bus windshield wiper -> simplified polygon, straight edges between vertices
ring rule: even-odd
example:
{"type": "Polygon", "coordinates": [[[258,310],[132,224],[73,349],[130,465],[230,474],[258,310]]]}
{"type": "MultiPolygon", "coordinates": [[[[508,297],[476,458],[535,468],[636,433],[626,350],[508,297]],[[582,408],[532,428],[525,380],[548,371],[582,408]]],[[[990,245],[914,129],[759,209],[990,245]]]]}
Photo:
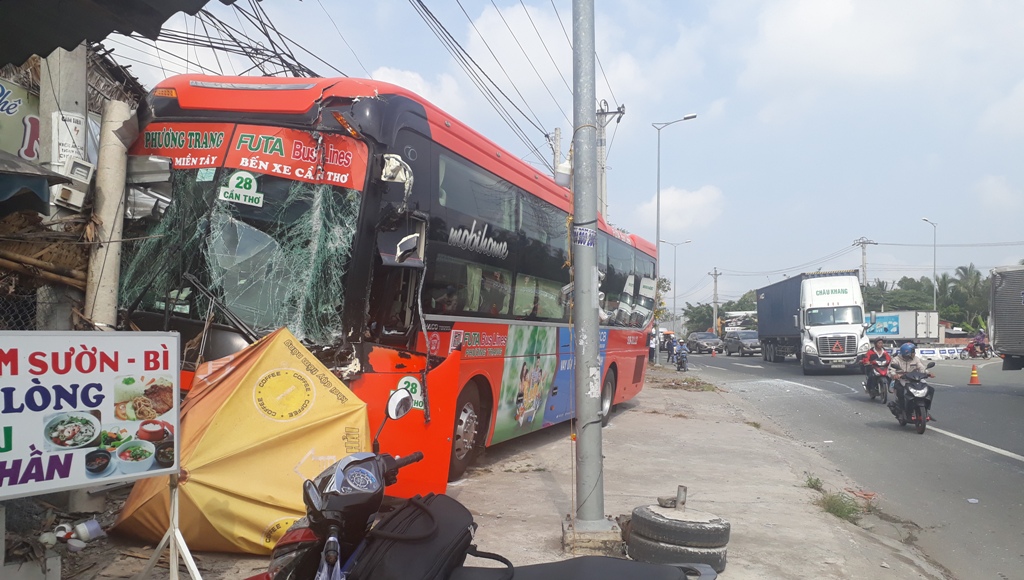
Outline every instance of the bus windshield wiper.
{"type": "Polygon", "coordinates": [[[193,275],[189,273],[185,273],[183,277],[186,281],[193,285],[195,289],[206,297],[211,300],[212,304],[220,311],[232,326],[236,328],[250,344],[256,342],[260,337],[242,320],[224,304],[220,298],[204,285],[193,275]]]}

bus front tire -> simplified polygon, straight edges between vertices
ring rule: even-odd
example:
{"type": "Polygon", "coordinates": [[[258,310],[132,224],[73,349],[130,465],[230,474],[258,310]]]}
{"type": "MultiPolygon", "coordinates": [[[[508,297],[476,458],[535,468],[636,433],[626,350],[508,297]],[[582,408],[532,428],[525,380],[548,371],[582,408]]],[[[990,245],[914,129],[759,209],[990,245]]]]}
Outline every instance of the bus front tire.
{"type": "Polygon", "coordinates": [[[475,382],[471,381],[463,388],[457,401],[455,421],[453,429],[452,448],[449,471],[448,481],[455,481],[460,479],[477,454],[482,440],[480,429],[482,409],[480,399],[479,390],[475,382]]]}
{"type": "Polygon", "coordinates": [[[601,399],[602,427],[609,424],[611,415],[614,408],[614,401],[616,386],[616,382],[615,371],[610,368],[606,373],[602,388],[601,399]]]}

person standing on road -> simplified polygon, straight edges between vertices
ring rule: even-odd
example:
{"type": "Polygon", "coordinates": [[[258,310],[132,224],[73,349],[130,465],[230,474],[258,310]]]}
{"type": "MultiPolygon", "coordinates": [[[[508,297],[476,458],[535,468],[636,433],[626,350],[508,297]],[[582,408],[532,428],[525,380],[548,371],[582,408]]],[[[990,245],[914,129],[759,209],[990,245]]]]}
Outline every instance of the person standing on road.
{"type": "Polygon", "coordinates": [[[650,336],[649,343],[649,363],[656,363],[656,357],[658,342],[657,334],[652,332],[650,336]]]}
{"type": "Polygon", "coordinates": [[[876,366],[880,368],[887,366],[892,362],[892,356],[884,349],[884,339],[879,337],[874,340],[874,347],[865,355],[863,363],[865,372],[868,377],[865,386],[869,393],[877,389],[876,379],[870,371],[871,366],[876,366]]]}
{"type": "Polygon", "coordinates": [[[676,360],[676,351],[677,339],[675,335],[671,335],[667,340],[666,349],[667,355],[667,364],[674,364],[676,360]]]}

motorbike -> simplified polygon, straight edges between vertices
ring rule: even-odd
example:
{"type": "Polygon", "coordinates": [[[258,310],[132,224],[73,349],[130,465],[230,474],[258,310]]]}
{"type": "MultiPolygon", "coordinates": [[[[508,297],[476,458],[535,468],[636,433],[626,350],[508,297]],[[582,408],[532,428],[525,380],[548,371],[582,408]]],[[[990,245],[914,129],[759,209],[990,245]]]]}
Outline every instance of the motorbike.
{"type": "Polygon", "coordinates": [[[961,359],[978,358],[990,359],[994,355],[993,350],[990,344],[985,343],[979,346],[976,342],[970,342],[965,348],[961,350],[959,355],[961,359]]]}
{"type": "Polygon", "coordinates": [[[874,363],[867,365],[868,379],[863,383],[872,401],[878,396],[881,403],[886,404],[891,387],[891,380],[888,374],[891,361],[886,361],[881,364],[876,360],[874,363]]]}
{"type": "MultiPolygon", "coordinates": [[[[926,429],[927,422],[931,420],[929,414],[935,390],[924,381],[928,378],[928,372],[914,371],[905,374],[895,382],[896,397],[887,405],[902,427],[909,423],[915,423],[917,434],[923,434],[926,429]]],[[[935,362],[929,362],[926,368],[930,369],[935,366],[935,362]]]]}
{"type": "MultiPolygon", "coordinates": [[[[418,451],[405,457],[396,457],[380,451],[376,436],[372,453],[362,452],[350,454],[328,468],[313,480],[306,480],[303,485],[303,499],[307,515],[296,521],[279,540],[273,549],[268,570],[246,580],[345,580],[360,560],[373,526],[381,516],[403,504],[404,500],[385,497],[386,487],[396,483],[401,469],[424,458],[418,451]]],[[[584,556],[563,561],[512,568],[512,564],[500,556],[478,552],[471,545],[468,553],[501,561],[507,568],[474,567],[459,565],[447,576],[448,580],[550,579],[567,580],[600,580],[617,578],[650,578],[658,580],[685,580],[692,578],[715,580],[717,573],[709,566],[702,564],[654,564],[608,557],[584,556]]],[[[401,418],[412,409],[412,396],[407,389],[398,389],[389,397],[385,422],[401,418]]],[[[369,562],[371,569],[363,578],[375,578],[372,558],[369,562]]],[[[443,522],[432,519],[433,530],[438,530],[443,522]]],[[[416,544],[422,537],[410,538],[410,543],[416,544]]],[[[379,438],[383,423],[376,433],[379,438]]]]}
{"type": "Polygon", "coordinates": [[[687,352],[683,351],[677,351],[676,356],[676,371],[688,371],[688,357],[687,352]]]}

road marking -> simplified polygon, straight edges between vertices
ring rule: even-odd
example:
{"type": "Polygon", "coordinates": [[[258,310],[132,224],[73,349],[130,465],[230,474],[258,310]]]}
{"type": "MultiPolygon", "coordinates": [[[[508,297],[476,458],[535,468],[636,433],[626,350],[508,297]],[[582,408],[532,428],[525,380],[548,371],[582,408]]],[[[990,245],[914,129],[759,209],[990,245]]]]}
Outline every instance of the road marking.
{"type": "Polygon", "coordinates": [[[754,365],[742,363],[734,363],[734,365],[739,366],[750,368],[760,368],[758,369],[764,368],[763,366],[759,365],[754,365]]]}
{"type": "Polygon", "coordinates": [[[932,430],[939,433],[967,443],[993,452],[1019,461],[1024,462],[1024,456],[1001,449],[972,439],[943,430],[938,428],[932,427],[932,430]]]}
{"type": "Polygon", "coordinates": [[[827,392],[823,389],[822,389],[808,385],[791,381],[781,379],[777,379],[781,382],[806,388],[814,391],[821,392],[827,392]]]}
{"type": "Polygon", "coordinates": [[[841,386],[850,390],[850,391],[855,393],[864,391],[862,390],[864,389],[859,390],[842,383],[835,381],[824,381],[841,386]]]}

